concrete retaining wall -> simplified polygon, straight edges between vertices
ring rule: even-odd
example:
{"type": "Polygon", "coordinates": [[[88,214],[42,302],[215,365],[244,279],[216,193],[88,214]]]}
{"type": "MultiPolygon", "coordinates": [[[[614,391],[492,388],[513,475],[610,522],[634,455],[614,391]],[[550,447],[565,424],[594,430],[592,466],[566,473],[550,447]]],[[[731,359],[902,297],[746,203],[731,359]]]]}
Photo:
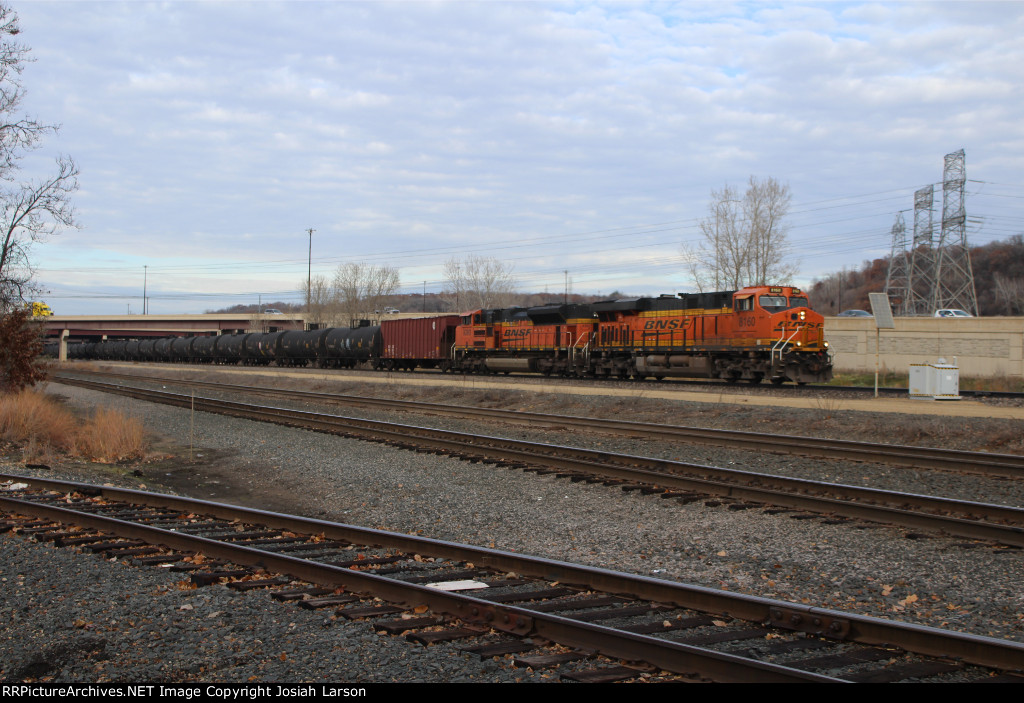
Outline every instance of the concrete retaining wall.
{"type": "MultiPolygon", "coordinates": [[[[946,318],[921,318],[895,318],[896,329],[878,331],[879,367],[888,370],[906,372],[911,363],[935,363],[940,357],[958,365],[963,376],[1024,376],[1024,317],[946,318]]],[[[873,318],[826,318],[826,337],[834,353],[834,366],[837,371],[873,372],[875,368],[876,334],[873,318]]]]}

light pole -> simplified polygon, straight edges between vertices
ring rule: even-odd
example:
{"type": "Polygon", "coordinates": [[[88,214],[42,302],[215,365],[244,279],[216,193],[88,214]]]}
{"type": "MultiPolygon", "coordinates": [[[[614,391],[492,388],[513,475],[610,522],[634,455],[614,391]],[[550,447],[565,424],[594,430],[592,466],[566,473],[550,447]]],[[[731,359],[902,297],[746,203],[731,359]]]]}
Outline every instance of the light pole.
{"type": "Polygon", "coordinates": [[[308,260],[307,283],[307,310],[306,308],[307,316],[310,312],[311,304],[311,249],[312,235],[315,231],[312,227],[307,230],[309,237],[309,255],[308,260]]]}
{"type": "Polygon", "coordinates": [[[144,285],[143,308],[143,315],[147,314],[147,293],[148,271],[148,266],[144,264],[144,285]]]}

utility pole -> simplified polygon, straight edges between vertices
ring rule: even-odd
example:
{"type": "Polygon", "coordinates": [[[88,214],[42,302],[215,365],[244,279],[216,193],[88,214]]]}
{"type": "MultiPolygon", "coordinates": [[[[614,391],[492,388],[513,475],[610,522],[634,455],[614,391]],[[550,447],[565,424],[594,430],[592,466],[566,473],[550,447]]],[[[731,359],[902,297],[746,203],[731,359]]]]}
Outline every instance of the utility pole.
{"type": "Polygon", "coordinates": [[[144,285],[143,308],[143,315],[147,315],[147,288],[148,270],[148,266],[144,264],[144,285]]]}
{"type": "Polygon", "coordinates": [[[312,235],[315,230],[310,227],[307,231],[309,235],[309,252],[307,278],[307,304],[306,308],[307,316],[310,312],[311,304],[311,249],[312,235]]]}

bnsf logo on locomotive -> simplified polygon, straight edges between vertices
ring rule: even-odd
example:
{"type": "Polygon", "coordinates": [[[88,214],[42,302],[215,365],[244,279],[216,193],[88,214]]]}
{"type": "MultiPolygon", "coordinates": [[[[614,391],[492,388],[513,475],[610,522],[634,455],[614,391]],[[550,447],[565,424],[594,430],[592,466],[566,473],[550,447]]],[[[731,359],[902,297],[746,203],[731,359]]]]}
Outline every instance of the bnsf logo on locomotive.
{"type": "Polygon", "coordinates": [[[681,329],[690,325],[690,319],[657,319],[647,320],[643,325],[643,329],[681,329]]]}
{"type": "Polygon", "coordinates": [[[649,320],[644,325],[644,330],[674,330],[685,326],[685,321],[677,319],[662,319],[658,320],[649,320]]]}
{"type": "Polygon", "coordinates": [[[515,328],[513,329],[505,329],[502,336],[509,337],[528,337],[533,328],[515,328]]]}

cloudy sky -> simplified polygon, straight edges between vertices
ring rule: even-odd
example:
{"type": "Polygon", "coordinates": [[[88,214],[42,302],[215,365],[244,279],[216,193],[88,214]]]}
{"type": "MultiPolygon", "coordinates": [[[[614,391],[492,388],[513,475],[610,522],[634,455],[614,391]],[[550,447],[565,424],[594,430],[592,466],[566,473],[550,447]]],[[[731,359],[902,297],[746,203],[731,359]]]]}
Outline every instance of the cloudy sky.
{"type": "Polygon", "coordinates": [[[713,190],[771,176],[790,186],[789,236],[800,262],[797,283],[888,254],[896,213],[912,210],[914,190],[941,181],[944,154],[966,150],[968,235],[975,244],[1024,233],[1024,2],[611,2],[58,2],[10,0],[34,60],[23,73],[26,112],[63,128],[23,162],[23,177],[46,175],[58,154],[72,155],[82,172],[76,202],[81,227],[35,247],[34,259],[54,310],[72,315],[140,312],[144,274],[153,313],[197,312],[241,302],[302,299],[311,227],[313,274],[327,274],[349,261],[394,265],[407,292],[441,289],[443,263],[452,257],[495,256],[512,263],[520,290],[561,292],[567,270],[577,292],[669,293],[691,289],[679,245],[697,243],[713,190]]]}

